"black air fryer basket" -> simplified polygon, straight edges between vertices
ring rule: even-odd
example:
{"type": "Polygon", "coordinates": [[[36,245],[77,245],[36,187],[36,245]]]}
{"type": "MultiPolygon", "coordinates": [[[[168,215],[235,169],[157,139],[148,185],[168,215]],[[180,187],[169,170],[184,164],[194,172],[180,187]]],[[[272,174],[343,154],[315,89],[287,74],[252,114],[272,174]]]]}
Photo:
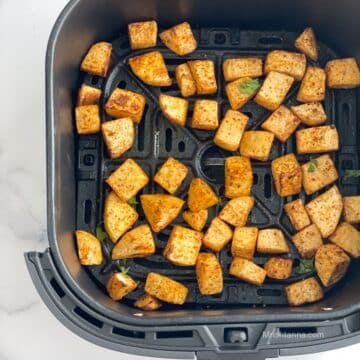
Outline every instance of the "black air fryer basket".
{"type": "MultiPolygon", "coordinates": [[[[360,2],[347,0],[330,4],[324,0],[302,1],[269,1],[135,0],[130,2],[123,0],[75,0],[70,2],[57,20],[50,38],[46,57],[48,224],[49,248],[43,253],[26,253],[26,261],[33,281],[45,303],[59,320],[76,333],[90,341],[105,347],[134,354],[169,358],[230,359],[243,355],[245,359],[272,357],[326,350],[360,342],[360,298],[359,263],[353,262],[344,281],[326,292],[324,301],[297,308],[288,307],[284,292],[284,283],[268,280],[260,288],[230,278],[227,271],[232,257],[228,248],[218,254],[224,273],[224,292],[215,296],[203,296],[198,292],[193,268],[180,268],[167,263],[161,255],[170,230],[159,233],[156,237],[157,253],[149,257],[129,260],[130,274],[143,283],[149,270],[164,274],[186,284],[191,291],[183,307],[167,306],[157,312],[143,312],[133,307],[132,302],[143,292],[141,287],[120,303],[112,301],[104,290],[104,285],[112,272],[119,269],[120,263],[111,260],[111,241],[103,243],[105,262],[101,267],[82,267],[78,260],[73,234],[74,229],[78,228],[94,232],[96,225],[102,221],[103,203],[107,190],[103,180],[125,159],[111,160],[107,155],[100,135],[78,137],[74,132],[73,114],[78,86],[83,82],[102,89],[101,109],[114,88],[121,87],[144,94],[147,102],[142,122],[138,125],[134,147],[125,155],[136,160],[151,177],[169,155],[179,159],[190,168],[190,175],[180,189],[178,195],[184,199],[191,176],[200,176],[212,185],[219,195],[223,195],[224,158],[232,154],[215,147],[212,141],[214,133],[173,126],[162,116],[157,100],[160,92],[172,95],[180,94],[176,85],[164,88],[147,87],[133,76],[126,64],[128,56],[145,51],[130,52],[126,29],[128,22],[155,18],[164,29],[185,20],[191,23],[199,44],[198,49],[189,56],[180,58],[158,43],[172,78],[176,65],[190,59],[208,58],[215,61],[219,89],[212,98],[218,99],[221,115],[228,108],[221,71],[222,61],[228,57],[254,55],[263,57],[272,49],[292,49],[297,34],[306,26],[313,26],[320,42],[319,66],[336,57],[355,56],[360,60],[360,2]],[[113,49],[110,72],[106,79],[79,74],[79,63],[91,44],[101,40],[112,41],[113,49]]],[[[340,134],[341,148],[333,157],[340,174],[338,185],[343,195],[360,194],[360,186],[357,178],[343,179],[345,169],[359,169],[360,126],[357,120],[360,116],[360,90],[328,90],[324,105],[331,124],[335,124],[340,134]]],[[[286,144],[275,141],[269,163],[253,161],[254,181],[252,193],[257,202],[249,221],[261,228],[272,226],[282,229],[287,237],[291,236],[291,227],[282,209],[287,200],[276,196],[270,172],[270,160],[296,150],[293,136],[286,144]]],[[[249,129],[257,128],[269,112],[250,101],[240,110],[250,116],[249,129]]],[[[291,248],[291,257],[295,259],[294,272],[288,283],[301,279],[296,270],[299,262],[296,250],[291,248]]],[[[294,105],[297,86],[293,87],[284,104],[294,105]]],[[[143,192],[162,192],[159,186],[151,182],[143,192]]],[[[256,256],[255,263],[264,264],[266,257],[256,256]]],[[[139,224],[145,220],[139,207],[139,224]]],[[[210,220],[219,209],[212,209],[210,220]]],[[[194,98],[190,100],[190,118],[194,98]]],[[[301,156],[300,161],[308,160],[308,156],[301,156]]],[[[311,198],[300,194],[307,201],[311,198]]]]}

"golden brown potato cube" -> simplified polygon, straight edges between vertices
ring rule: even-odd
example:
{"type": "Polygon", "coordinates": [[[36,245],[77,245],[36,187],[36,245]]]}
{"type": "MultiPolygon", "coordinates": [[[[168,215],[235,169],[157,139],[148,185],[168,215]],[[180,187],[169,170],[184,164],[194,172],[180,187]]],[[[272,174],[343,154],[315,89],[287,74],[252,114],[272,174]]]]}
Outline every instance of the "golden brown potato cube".
{"type": "Polygon", "coordinates": [[[256,91],[252,93],[242,92],[241,92],[240,88],[242,83],[243,84],[247,83],[252,80],[250,77],[245,77],[228,83],[225,87],[225,91],[231,107],[234,111],[239,109],[255,96],[256,92],[256,91]]]}
{"type": "Polygon", "coordinates": [[[123,118],[127,117],[132,119],[136,123],[140,123],[142,118],[146,102],[145,97],[141,94],[130,91],[124,89],[116,88],[111,94],[105,105],[105,110],[107,114],[113,117],[118,118],[123,118]]]}
{"type": "Polygon", "coordinates": [[[360,85],[360,71],[359,67],[355,58],[345,58],[343,59],[337,59],[328,61],[325,67],[327,78],[327,86],[331,88],[346,89],[357,87],[360,85]]]}
{"type": "Polygon", "coordinates": [[[158,51],[152,51],[150,52],[133,57],[128,60],[130,68],[135,75],[147,85],[158,86],[169,86],[173,83],[170,77],[162,54],[158,51]]]}
{"type": "Polygon", "coordinates": [[[279,196],[284,197],[300,193],[302,185],[302,171],[300,165],[297,160],[294,154],[292,153],[280,157],[272,161],[271,165],[272,173],[274,180],[275,188],[279,196]]]}
{"type": "Polygon", "coordinates": [[[208,248],[216,252],[220,251],[231,241],[232,237],[232,231],[230,227],[218,217],[215,217],[211,222],[209,227],[206,232],[202,240],[203,245],[208,248]]]}
{"type": "Polygon", "coordinates": [[[253,207],[255,202],[253,197],[249,196],[243,196],[232,199],[228,202],[226,204],[220,212],[219,217],[222,220],[234,226],[244,226],[246,223],[249,215],[253,207]]]}
{"type": "Polygon", "coordinates": [[[294,79],[299,81],[303,78],[306,68],[306,58],[304,54],[282,50],[273,50],[268,53],[266,57],[264,68],[264,73],[268,74],[273,71],[285,74],[294,78],[294,79]]]}
{"type": "Polygon", "coordinates": [[[76,122],[77,133],[81,135],[86,134],[91,134],[99,132],[101,125],[101,121],[99,111],[99,105],[86,105],[84,106],[80,106],[75,108],[76,122]]]}
{"type": "Polygon", "coordinates": [[[153,311],[158,309],[163,305],[161,301],[155,297],[149,294],[146,293],[141,296],[134,302],[134,306],[142,310],[149,311],[153,311]]]}
{"type": "Polygon", "coordinates": [[[174,304],[180,304],[180,305],[184,303],[188,294],[188,288],[182,284],[166,276],[151,272],[147,276],[145,285],[144,290],[149,294],[163,301],[174,304]]]}
{"type": "Polygon", "coordinates": [[[81,230],[76,230],[75,232],[77,244],[78,251],[78,255],[81,265],[101,265],[103,258],[102,249],[100,240],[93,235],[85,231],[81,230]]]}
{"type": "Polygon", "coordinates": [[[350,223],[359,223],[360,221],[360,196],[348,196],[343,198],[344,206],[344,215],[345,221],[349,222],[350,223]]]}
{"type": "Polygon", "coordinates": [[[312,277],[297,282],[289,285],[285,287],[285,290],[289,304],[293,306],[298,306],[303,305],[308,303],[312,303],[322,299],[324,296],[323,291],[316,278],[312,277]]]}
{"type": "Polygon", "coordinates": [[[271,71],[266,77],[260,89],[254,99],[257,104],[269,110],[275,110],[282,104],[286,97],[294,81],[294,78],[288,75],[279,72],[271,71]]]}
{"type": "Polygon", "coordinates": [[[213,94],[217,92],[217,85],[215,73],[215,66],[213,60],[193,60],[188,62],[188,64],[192,75],[196,85],[197,93],[200,95],[213,94]]]}
{"type": "Polygon", "coordinates": [[[320,232],[323,238],[327,238],[329,236],[334,232],[339,222],[343,208],[343,204],[342,197],[336,185],[334,186],[314,199],[312,201],[305,205],[306,210],[312,222],[316,225],[320,232]]]}
{"type": "Polygon", "coordinates": [[[150,228],[148,224],[143,224],[131,230],[124,234],[114,247],[112,251],[112,259],[114,260],[119,259],[136,258],[149,256],[155,253],[156,248],[154,239],[150,228]]]}
{"type": "Polygon", "coordinates": [[[341,280],[346,273],[350,263],[350,259],[348,255],[339,247],[335,245],[331,244],[325,244],[320,247],[316,253],[315,258],[315,268],[320,279],[324,286],[327,287],[331,286],[341,280]]]}
{"type": "Polygon", "coordinates": [[[241,140],[240,145],[240,155],[253,159],[261,161],[267,161],[269,158],[274,138],[274,134],[270,132],[266,131],[260,131],[257,130],[253,131],[245,131],[241,140]]]}
{"type": "Polygon", "coordinates": [[[187,63],[185,63],[177,66],[175,70],[175,74],[176,80],[180,89],[182,97],[186,97],[193,96],[196,92],[196,84],[189,67],[187,63]]]}
{"type": "Polygon", "coordinates": [[[278,257],[272,257],[264,264],[264,268],[266,272],[267,277],[278,280],[283,280],[287,279],[291,276],[292,270],[293,260],[291,259],[282,258],[278,257]]]}
{"type": "Polygon", "coordinates": [[[177,125],[181,126],[185,126],[187,117],[188,107],[188,101],[182,98],[178,97],[171,96],[163,94],[160,94],[159,99],[159,104],[163,114],[168,120],[177,125]]]}
{"type": "Polygon", "coordinates": [[[199,290],[202,295],[212,295],[221,293],[223,290],[223,275],[221,266],[218,260],[214,254],[210,253],[199,253],[196,263],[196,274],[199,290]]]}
{"type": "Polygon", "coordinates": [[[339,137],[337,129],[334,125],[324,125],[326,126],[313,127],[300,130],[296,131],[296,138],[297,154],[306,154],[326,152],[335,151],[339,149],[339,137]]]}
{"type": "Polygon", "coordinates": [[[157,38],[157,33],[158,29],[156,21],[145,21],[141,22],[136,22],[128,24],[128,31],[130,46],[132,50],[143,49],[156,46],[157,38]]]}
{"type": "Polygon", "coordinates": [[[296,247],[299,253],[302,258],[312,258],[315,254],[317,250],[323,243],[322,239],[321,234],[315,224],[311,224],[300,231],[294,235],[293,234],[292,240],[296,247]]]}
{"type": "Polygon", "coordinates": [[[300,86],[297,96],[297,101],[306,103],[309,102],[315,102],[324,100],[325,96],[326,82],[326,73],[322,68],[310,66],[307,69],[300,86]]]}
{"type": "Polygon", "coordinates": [[[139,283],[139,282],[134,280],[128,275],[121,272],[117,272],[112,275],[109,279],[106,286],[109,295],[114,301],[118,301],[130,293],[135,290],[139,283]]]}
{"type": "Polygon", "coordinates": [[[327,116],[323,107],[322,103],[318,102],[313,102],[311,103],[307,103],[295,106],[291,106],[291,110],[300,120],[303,124],[310,126],[317,126],[323,124],[327,120],[327,116]]]}
{"type": "Polygon", "coordinates": [[[283,233],[280,229],[270,228],[259,230],[257,242],[257,251],[260,253],[278,254],[285,253],[289,253],[289,248],[286,240],[283,233]]]}
{"type": "Polygon", "coordinates": [[[129,118],[123,118],[102,123],[102,127],[101,127],[104,140],[110,157],[113,159],[117,158],[124,154],[127,151],[132,148],[134,142],[135,134],[135,130],[133,121],[129,118]]]}
{"type": "Polygon", "coordinates": [[[93,105],[97,105],[99,102],[102,92],[101,90],[91,86],[84,84],[82,84],[79,90],[78,95],[77,106],[93,105]]]}
{"type": "Polygon", "coordinates": [[[191,211],[196,212],[207,209],[217,204],[219,200],[217,196],[211,187],[204,181],[200,178],[193,178],[190,184],[188,194],[188,205],[191,211]]]}
{"type": "Polygon", "coordinates": [[[236,257],[232,260],[229,271],[229,274],[234,276],[246,282],[253,284],[257,286],[261,286],[265,280],[266,276],[266,271],[261,267],[251,261],[238,257],[236,257]]]}
{"type": "Polygon", "coordinates": [[[138,215],[134,208],[127,203],[122,201],[114,192],[110,192],[107,196],[105,201],[104,212],[104,226],[106,231],[113,243],[116,243],[119,238],[128,230],[132,227],[137,220],[138,219],[138,215]]]}
{"type": "Polygon", "coordinates": [[[201,246],[201,240],[204,235],[200,232],[177,225],[175,225],[172,230],[166,245],[163,252],[163,256],[168,260],[174,264],[180,266],[191,266],[195,265],[201,246]]]}
{"type": "Polygon", "coordinates": [[[184,211],[183,216],[184,221],[193,229],[198,231],[202,231],[207,221],[208,215],[208,211],[207,209],[205,210],[201,210],[197,212],[193,212],[189,210],[188,211],[184,211]]]}
{"type": "Polygon", "coordinates": [[[218,115],[218,104],[216,100],[208,100],[202,99],[200,100],[196,100],[195,102],[192,120],[191,127],[196,129],[207,130],[215,130],[219,126],[218,115]]]}
{"type": "Polygon", "coordinates": [[[215,135],[214,139],[214,143],[218,146],[226,150],[230,151],[234,151],[238,150],[240,143],[241,138],[248,122],[249,117],[237,111],[231,110],[227,110],[223,119],[215,135]]]}
{"type": "Polygon", "coordinates": [[[240,78],[249,77],[257,78],[263,75],[263,62],[261,58],[251,57],[242,57],[240,58],[231,58],[224,61],[222,66],[224,75],[225,81],[232,81],[236,80],[240,78]]]}
{"type": "Polygon", "coordinates": [[[304,29],[304,30],[297,38],[295,41],[295,47],[315,62],[318,61],[318,48],[316,38],[313,30],[310,26],[304,29]]]}
{"type": "Polygon", "coordinates": [[[122,163],[106,180],[107,185],[108,184],[121,200],[126,202],[138,193],[142,189],[147,185],[149,181],[149,177],[144,171],[134,160],[129,158],[122,163]]]}
{"type": "Polygon", "coordinates": [[[329,238],[331,242],[335,244],[341,248],[353,257],[356,258],[360,256],[360,232],[353,226],[347,222],[343,222],[338,226],[333,234],[329,238]]]}
{"type": "Polygon", "coordinates": [[[258,229],[255,227],[236,227],[233,233],[233,237],[231,247],[231,253],[233,257],[240,257],[252,260],[254,255],[258,233],[258,229]]]}
{"type": "Polygon", "coordinates": [[[145,216],[151,227],[154,232],[159,232],[164,229],[173,221],[174,221],[179,214],[183,206],[184,202],[183,200],[175,196],[164,194],[145,194],[140,196],[141,205],[144,212],[145,216]]]}
{"type": "Polygon", "coordinates": [[[284,205],[284,209],[290,221],[294,228],[294,229],[298,231],[311,224],[311,223],[310,219],[305,209],[304,203],[301,199],[297,199],[297,200],[292,201],[284,205]]]}
{"type": "Polygon", "coordinates": [[[81,70],[90,74],[102,77],[106,77],[109,67],[112,50],[112,44],[107,42],[100,42],[93,44],[90,48],[82,61],[81,66],[81,70]]]}
{"type": "Polygon", "coordinates": [[[297,116],[286,107],[282,105],[276,110],[262,123],[261,127],[266,130],[274,134],[276,138],[282,142],[286,142],[299,125],[301,120],[297,118],[297,116]]]}

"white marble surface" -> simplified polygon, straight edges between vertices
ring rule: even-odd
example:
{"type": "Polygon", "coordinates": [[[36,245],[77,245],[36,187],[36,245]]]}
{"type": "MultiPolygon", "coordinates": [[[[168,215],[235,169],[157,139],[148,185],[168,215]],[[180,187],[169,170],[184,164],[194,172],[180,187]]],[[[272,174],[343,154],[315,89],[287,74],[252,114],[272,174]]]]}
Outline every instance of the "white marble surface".
{"type": "MultiPolygon", "coordinates": [[[[45,49],[49,32],[58,14],[65,4],[66,0],[47,1],[41,0],[0,0],[0,68],[1,72],[0,97],[0,161],[1,165],[0,178],[0,231],[1,235],[0,288],[0,360],[45,359],[86,359],[90,360],[107,359],[146,359],[142,357],[116,353],[91,344],[74,335],[55,319],[42,302],[35,290],[28,275],[23,258],[23,251],[42,250],[47,247],[45,216],[46,212],[45,195],[45,128],[44,105],[44,65],[45,49]]],[[[339,357],[350,359],[358,359],[360,344],[350,347],[320,354],[294,357],[287,359],[335,359],[339,357]]]]}

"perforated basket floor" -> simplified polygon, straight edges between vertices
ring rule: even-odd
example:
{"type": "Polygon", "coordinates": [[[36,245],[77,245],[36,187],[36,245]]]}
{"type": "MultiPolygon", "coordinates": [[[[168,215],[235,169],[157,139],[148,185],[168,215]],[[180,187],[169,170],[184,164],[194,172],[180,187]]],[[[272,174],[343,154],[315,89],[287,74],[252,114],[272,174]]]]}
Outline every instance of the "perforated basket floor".
{"type": "MultiPolygon", "coordinates": [[[[163,54],[174,84],[169,87],[159,88],[146,86],[132,74],[127,64],[127,58],[150,50],[130,52],[127,36],[123,35],[114,41],[111,69],[107,80],[87,75],[79,80],[103,89],[101,109],[111,93],[117,86],[145,94],[147,102],[143,119],[136,129],[136,138],[133,148],[120,159],[112,160],[108,157],[101,135],[77,137],[77,166],[76,170],[77,188],[77,228],[86,229],[93,232],[97,224],[102,223],[103,203],[108,190],[103,181],[128,157],[135,159],[152,179],[160,165],[171,155],[190,167],[189,175],[177,193],[178,197],[185,198],[189,182],[193,176],[200,176],[212,185],[220,197],[224,194],[224,158],[232,154],[215,146],[212,141],[215,132],[190,129],[189,124],[184,128],[171,124],[161,113],[158,104],[159,93],[181,96],[174,77],[175,66],[191,59],[211,59],[215,61],[218,86],[217,94],[206,97],[218,100],[221,118],[229,106],[224,90],[224,83],[221,68],[224,59],[236,56],[258,56],[264,58],[267,52],[273,49],[293,50],[293,44],[297,34],[288,32],[246,31],[224,28],[195,28],[194,32],[199,42],[199,48],[189,56],[179,58],[161,44],[157,47],[163,54]]],[[[219,308],[234,305],[276,305],[287,304],[283,289],[284,285],[304,277],[298,273],[299,256],[290,239],[293,230],[283,210],[283,204],[298,197],[280,198],[275,192],[270,169],[270,161],[282,155],[296,151],[294,135],[284,145],[275,139],[269,162],[252,161],[254,180],[252,193],[257,202],[247,223],[261,228],[272,227],[280,228],[285,233],[291,250],[288,256],[294,259],[294,268],[291,278],[283,282],[267,279],[262,287],[256,287],[229,276],[228,269],[232,258],[229,245],[217,255],[224,271],[224,292],[215,296],[202,296],[197,289],[194,267],[176,267],[163,258],[162,253],[172,226],[155,235],[157,250],[151,257],[127,260],[131,276],[141,281],[141,286],[123,301],[131,304],[143,291],[144,281],[148,272],[152,271],[167,275],[186,284],[190,290],[185,307],[198,308],[219,308]]],[[[328,90],[324,104],[329,121],[337,126],[341,141],[341,149],[333,156],[340,174],[339,186],[343,195],[354,195],[360,191],[358,179],[343,180],[344,170],[359,167],[359,149],[360,135],[356,127],[357,97],[355,90],[328,90]]],[[[121,261],[111,261],[112,242],[107,240],[103,243],[104,261],[103,265],[86,268],[98,286],[103,288],[112,272],[119,271],[121,261]]],[[[257,129],[270,113],[250,100],[241,110],[250,117],[248,129],[257,129]]],[[[337,54],[320,42],[320,59],[317,65],[324,67],[325,63],[337,54]]],[[[295,84],[285,102],[288,106],[296,103],[295,99],[299,84],[295,84]]],[[[151,181],[142,193],[165,192],[162,188],[151,181]]],[[[268,256],[256,255],[254,261],[261,265],[265,263],[268,256]]],[[[191,97],[188,118],[190,122],[196,97],[191,97]]],[[[146,222],[141,207],[136,205],[140,216],[137,225],[146,222]]],[[[219,207],[210,209],[208,224],[218,211],[219,207]]],[[[316,196],[308,197],[303,192],[299,196],[306,201],[316,196]]],[[[308,160],[308,156],[298,156],[300,163],[308,160]]],[[[181,215],[173,224],[184,224],[181,215]]],[[[102,120],[107,119],[106,113],[102,112],[102,120]]]]}

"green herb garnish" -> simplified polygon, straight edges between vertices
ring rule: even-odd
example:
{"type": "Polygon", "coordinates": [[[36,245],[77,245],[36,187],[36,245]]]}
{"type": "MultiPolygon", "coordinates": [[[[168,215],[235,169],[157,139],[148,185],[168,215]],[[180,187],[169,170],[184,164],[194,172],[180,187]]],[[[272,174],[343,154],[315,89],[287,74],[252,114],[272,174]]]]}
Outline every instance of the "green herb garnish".
{"type": "Polygon", "coordinates": [[[138,204],[138,202],[135,195],[134,197],[133,195],[133,197],[129,199],[128,203],[133,206],[138,204]]]}
{"type": "Polygon", "coordinates": [[[300,262],[297,272],[299,273],[297,274],[304,274],[309,273],[314,271],[314,258],[310,258],[312,259],[301,259],[300,262]]]}
{"type": "Polygon", "coordinates": [[[346,170],[345,173],[344,179],[348,179],[352,177],[360,177],[360,169],[354,169],[350,170],[346,170]]]}
{"type": "Polygon", "coordinates": [[[96,238],[101,241],[106,240],[104,239],[108,238],[108,234],[103,230],[101,226],[97,226],[96,229],[96,238]]]}
{"type": "Polygon", "coordinates": [[[125,274],[123,275],[128,275],[128,273],[130,269],[130,267],[126,267],[126,259],[124,259],[121,266],[120,267],[121,273],[125,274]]]}
{"type": "Polygon", "coordinates": [[[310,159],[310,163],[308,167],[307,171],[310,173],[314,172],[317,166],[318,166],[318,162],[317,159],[310,159]]]}
{"type": "Polygon", "coordinates": [[[259,80],[260,79],[252,79],[239,84],[239,92],[245,95],[252,95],[257,92],[258,89],[260,88],[261,84],[259,80]]]}
{"type": "Polygon", "coordinates": [[[223,197],[219,197],[218,199],[218,203],[221,207],[222,206],[226,203],[226,198],[222,196],[223,197]]]}

